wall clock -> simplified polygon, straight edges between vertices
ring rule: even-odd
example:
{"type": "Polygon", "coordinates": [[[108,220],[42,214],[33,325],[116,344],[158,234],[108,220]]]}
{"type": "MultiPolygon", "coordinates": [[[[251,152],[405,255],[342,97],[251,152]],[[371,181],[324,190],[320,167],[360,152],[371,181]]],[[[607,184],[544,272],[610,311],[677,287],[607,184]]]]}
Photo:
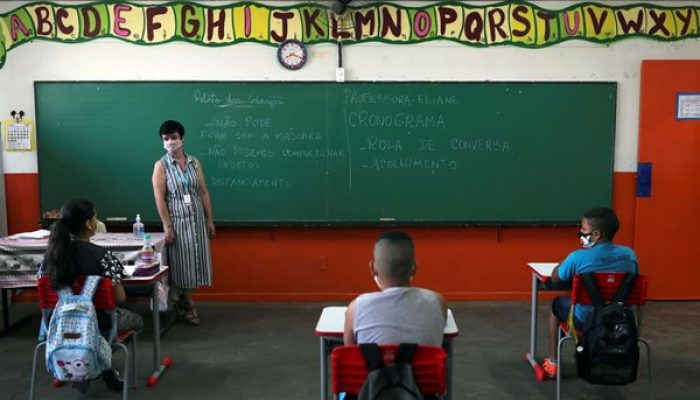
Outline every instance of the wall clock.
{"type": "Polygon", "coordinates": [[[294,39],[290,39],[282,42],[279,47],[277,54],[278,60],[282,66],[290,70],[297,70],[304,66],[307,60],[307,55],[308,55],[306,47],[301,41],[294,39]]]}

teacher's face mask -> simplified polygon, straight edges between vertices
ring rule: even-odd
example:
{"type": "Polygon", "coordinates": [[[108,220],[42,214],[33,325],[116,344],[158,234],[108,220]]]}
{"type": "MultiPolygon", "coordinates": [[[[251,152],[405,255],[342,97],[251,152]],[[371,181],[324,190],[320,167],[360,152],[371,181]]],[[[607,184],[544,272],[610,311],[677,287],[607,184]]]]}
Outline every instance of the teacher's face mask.
{"type": "Polygon", "coordinates": [[[181,148],[183,143],[181,139],[177,139],[167,140],[167,139],[163,141],[163,146],[166,151],[170,153],[171,153],[180,148],[181,148]]]}

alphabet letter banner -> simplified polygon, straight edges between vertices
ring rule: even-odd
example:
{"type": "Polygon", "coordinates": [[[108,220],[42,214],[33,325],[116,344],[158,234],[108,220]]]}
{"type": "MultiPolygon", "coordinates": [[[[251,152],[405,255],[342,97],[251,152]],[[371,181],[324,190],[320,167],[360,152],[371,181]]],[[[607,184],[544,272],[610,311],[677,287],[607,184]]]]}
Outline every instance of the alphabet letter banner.
{"type": "Polygon", "coordinates": [[[20,45],[39,39],[63,43],[78,43],[104,38],[115,38],[139,45],[156,45],[177,40],[205,46],[221,46],[252,42],[275,46],[285,40],[293,38],[308,44],[341,41],[346,44],[378,41],[391,44],[412,44],[434,40],[446,40],[477,47],[509,45],[533,49],[542,48],[570,40],[582,40],[595,43],[606,44],[632,38],[642,38],[668,42],[700,37],[700,7],[690,6],[669,7],[647,3],[618,5],[578,2],[567,8],[558,10],[545,9],[524,1],[511,1],[494,4],[470,4],[452,1],[410,7],[382,1],[364,2],[357,7],[350,7],[340,16],[330,10],[330,2],[313,2],[283,6],[284,2],[261,4],[251,2],[213,3],[206,5],[181,1],[155,5],[107,1],[83,4],[68,3],[32,2],[0,16],[0,69],[4,64],[8,52],[20,45]]]}

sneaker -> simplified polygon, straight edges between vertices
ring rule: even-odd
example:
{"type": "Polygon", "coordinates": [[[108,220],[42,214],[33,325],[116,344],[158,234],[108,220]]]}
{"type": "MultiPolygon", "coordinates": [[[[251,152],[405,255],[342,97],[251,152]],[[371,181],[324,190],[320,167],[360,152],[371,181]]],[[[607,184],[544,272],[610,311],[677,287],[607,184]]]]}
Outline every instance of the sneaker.
{"type": "Polygon", "coordinates": [[[542,364],[542,366],[547,375],[548,379],[556,379],[558,365],[549,358],[545,358],[542,364]]]}
{"type": "Polygon", "coordinates": [[[118,372],[114,369],[110,369],[102,372],[102,377],[107,387],[112,391],[117,392],[121,392],[123,389],[123,381],[118,372]]]}

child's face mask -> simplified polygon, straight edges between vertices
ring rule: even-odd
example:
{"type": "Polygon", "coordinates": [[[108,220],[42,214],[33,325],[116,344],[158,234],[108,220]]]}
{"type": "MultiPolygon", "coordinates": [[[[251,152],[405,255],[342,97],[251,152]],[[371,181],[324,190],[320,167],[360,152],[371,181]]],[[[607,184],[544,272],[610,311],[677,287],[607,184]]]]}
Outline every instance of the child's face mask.
{"type": "Polygon", "coordinates": [[[592,238],[592,236],[593,232],[585,233],[581,231],[580,230],[579,235],[582,247],[587,248],[593,247],[595,245],[595,241],[592,238]]]}

